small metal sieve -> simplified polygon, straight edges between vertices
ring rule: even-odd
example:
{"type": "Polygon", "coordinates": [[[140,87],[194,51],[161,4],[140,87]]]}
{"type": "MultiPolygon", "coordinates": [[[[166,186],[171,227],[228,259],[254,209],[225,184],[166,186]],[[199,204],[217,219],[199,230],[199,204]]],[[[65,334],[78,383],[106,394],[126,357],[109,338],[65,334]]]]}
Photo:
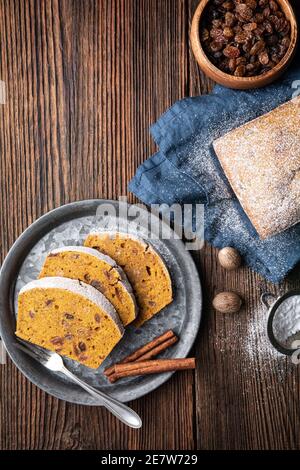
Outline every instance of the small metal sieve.
{"type": "Polygon", "coordinates": [[[268,316],[267,330],[268,336],[271,343],[280,353],[291,356],[299,347],[300,339],[300,290],[292,290],[277,298],[274,294],[268,292],[261,294],[261,301],[268,309],[269,318],[268,316]],[[271,298],[274,299],[272,303],[269,302],[271,298]]]}

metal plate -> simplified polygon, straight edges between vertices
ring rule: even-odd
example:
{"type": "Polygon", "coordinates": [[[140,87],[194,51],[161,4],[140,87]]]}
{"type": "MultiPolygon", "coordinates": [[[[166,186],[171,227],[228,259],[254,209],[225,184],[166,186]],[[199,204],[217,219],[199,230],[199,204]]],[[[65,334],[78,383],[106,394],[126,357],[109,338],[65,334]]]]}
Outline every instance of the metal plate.
{"type": "MultiPolygon", "coordinates": [[[[0,333],[8,353],[15,364],[29,380],[48,393],[60,399],[74,403],[89,405],[96,405],[92,397],[59,374],[50,372],[15,347],[15,335],[16,301],[20,288],[26,283],[36,278],[47,254],[51,249],[68,245],[82,245],[85,236],[93,229],[110,230],[117,219],[120,224],[120,230],[125,229],[126,221],[120,211],[120,205],[118,201],[96,200],[88,200],[69,204],[53,210],[40,218],[24,231],[12,247],[7,256],[2,267],[0,279],[0,333]],[[108,216],[100,220],[96,215],[97,207],[112,203],[117,213],[116,217],[108,216]]],[[[134,218],[127,226],[128,232],[148,239],[164,260],[171,275],[174,292],[174,301],[140,328],[128,327],[122,340],[98,370],[92,370],[69,359],[65,359],[66,365],[82,379],[123,402],[136,399],[152,391],[165,382],[173,373],[167,373],[142,377],[126,378],[111,385],[102,374],[104,368],[116,362],[134,350],[168,329],[172,329],[180,336],[180,341],[164,353],[161,357],[186,357],[196,337],[200,322],[202,306],[202,296],[199,276],[191,256],[181,241],[172,235],[173,239],[152,239],[153,234],[148,225],[149,213],[144,209],[139,209],[139,216],[134,218]]],[[[152,228],[163,222],[156,217],[152,217],[152,228]]]]}

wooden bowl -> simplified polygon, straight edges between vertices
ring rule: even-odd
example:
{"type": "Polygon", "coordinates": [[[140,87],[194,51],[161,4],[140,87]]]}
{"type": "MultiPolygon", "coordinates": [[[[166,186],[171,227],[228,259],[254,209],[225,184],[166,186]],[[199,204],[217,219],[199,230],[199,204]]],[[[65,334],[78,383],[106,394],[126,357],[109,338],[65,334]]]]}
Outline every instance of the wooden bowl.
{"type": "Polygon", "coordinates": [[[202,47],[200,39],[200,25],[203,19],[205,8],[210,0],[201,0],[196,10],[192,21],[191,32],[190,36],[192,49],[196,59],[199,65],[206,74],[216,82],[227,87],[237,89],[246,89],[262,87],[269,84],[277,79],[287,68],[291,62],[296,51],[298,35],[297,21],[293,10],[288,0],[277,0],[277,2],[286,16],[289,20],[291,25],[291,43],[285,55],[279,63],[271,70],[264,74],[251,77],[236,77],[226,73],[217,68],[208,58],[202,47]]]}

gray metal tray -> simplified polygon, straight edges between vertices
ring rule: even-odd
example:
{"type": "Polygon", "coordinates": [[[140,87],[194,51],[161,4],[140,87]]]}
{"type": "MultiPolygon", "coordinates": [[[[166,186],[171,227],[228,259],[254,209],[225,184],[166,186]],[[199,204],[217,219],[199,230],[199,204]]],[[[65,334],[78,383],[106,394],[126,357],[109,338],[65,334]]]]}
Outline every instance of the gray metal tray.
{"type": "MultiPolygon", "coordinates": [[[[94,405],[93,398],[84,391],[57,373],[51,373],[15,347],[15,324],[17,299],[18,293],[22,286],[37,277],[46,255],[51,249],[68,245],[81,245],[85,237],[91,230],[99,228],[106,230],[111,230],[117,219],[111,216],[100,219],[96,216],[96,210],[101,205],[109,203],[113,204],[117,212],[117,218],[121,228],[126,222],[119,213],[119,202],[103,200],[88,200],[68,204],[51,211],[40,218],[24,231],[11,248],[2,266],[0,278],[0,334],[10,357],[23,374],[33,383],[48,393],[60,399],[74,403],[89,405],[94,405]]],[[[186,357],[192,346],[199,328],[202,306],[202,296],[199,276],[191,256],[180,239],[176,239],[173,232],[173,239],[150,239],[149,241],[163,258],[170,272],[174,290],[174,301],[139,329],[129,326],[122,340],[98,370],[92,370],[69,359],[65,359],[66,365],[82,379],[123,402],[136,399],[150,392],[168,380],[172,373],[122,379],[114,384],[109,384],[102,373],[104,368],[116,362],[134,350],[168,329],[172,329],[180,336],[180,341],[164,353],[161,357],[186,357]]],[[[149,239],[148,212],[139,208],[139,217],[134,218],[127,227],[128,232],[149,239]]],[[[154,217],[155,225],[159,223],[159,219],[154,217]]]]}

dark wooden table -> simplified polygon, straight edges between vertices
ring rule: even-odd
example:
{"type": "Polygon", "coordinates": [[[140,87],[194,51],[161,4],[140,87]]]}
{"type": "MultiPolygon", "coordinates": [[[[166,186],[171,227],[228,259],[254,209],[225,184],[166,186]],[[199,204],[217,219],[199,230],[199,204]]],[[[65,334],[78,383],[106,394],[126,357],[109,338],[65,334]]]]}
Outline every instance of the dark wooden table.
{"type": "MultiPolygon", "coordinates": [[[[189,42],[189,26],[198,0],[0,0],[0,79],[6,82],[7,103],[0,106],[1,195],[0,200],[1,247],[2,260],[13,242],[27,226],[44,213],[67,202],[89,198],[116,198],[127,193],[127,184],[139,164],[156,149],[147,130],[166,108],[181,97],[208,93],[213,85],[199,70],[191,53],[189,42]]],[[[259,302],[260,293],[267,289],[276,293],[299,285],[299,271],[280,286],[268,285],[262,278],[245,268],[231,274],[218,267],[215,251],[208,246],[194,257],[201,273],[205,295],[204,318],[194,350],[199,362],[196,374],[190,371],[179,373],[157,391],[131,404],[143,418],[143,430],[129,430],[102,408],[77,406],[59,401],[41,391],[24,378],[10,361],[0,368],[1,389],[0,394],[1,408],[0,447],[4,449],[300,449],[300,443],[300,369],[268,346],[264,329],[266,314],[259,302]],[[242,293],[246,305],[238,315],[215,314],[210,305],[213,294],[226,289],[232,289],[242,293]]]]}

